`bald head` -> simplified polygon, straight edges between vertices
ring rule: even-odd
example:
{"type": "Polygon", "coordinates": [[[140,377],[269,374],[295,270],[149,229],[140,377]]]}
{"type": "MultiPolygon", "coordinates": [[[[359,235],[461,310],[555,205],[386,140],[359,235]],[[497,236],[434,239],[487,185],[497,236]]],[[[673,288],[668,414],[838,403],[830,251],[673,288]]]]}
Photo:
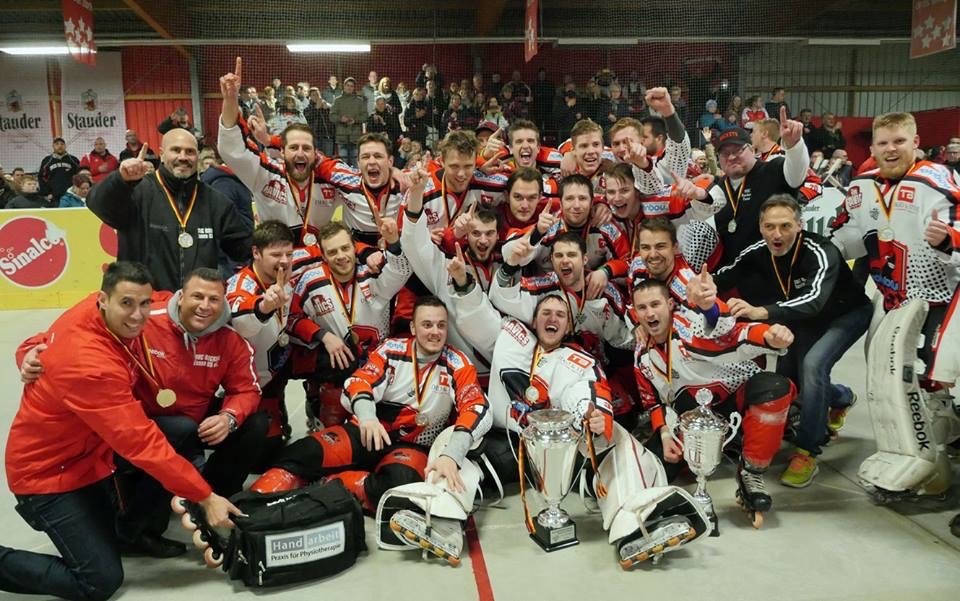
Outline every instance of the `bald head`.
{"type": "Polygon", "coordinates": [[[164,134],[161,143],[161,161],[163,166],[179,179],[187,179],[195,175],[198,156],[198,149],[197,140],[191,132],[181,128],[175,128],[164,134]]]}

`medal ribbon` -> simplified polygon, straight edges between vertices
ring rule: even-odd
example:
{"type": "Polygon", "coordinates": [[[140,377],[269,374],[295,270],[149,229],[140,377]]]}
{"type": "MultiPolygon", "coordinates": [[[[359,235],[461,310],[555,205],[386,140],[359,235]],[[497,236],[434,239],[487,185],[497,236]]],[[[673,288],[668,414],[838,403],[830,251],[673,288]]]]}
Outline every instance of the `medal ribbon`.
{"type": "Polygon", "coordinates": [[[353,326],[356,305],[357,281],[355,277],[351,279],[351,289],[349,297],[349,307],[343,291],[339,283],[335,278],[331,278],[335,290],[344,315],[348,322],[348,329],[353,326]]]}
{"type": "Polygon", "coordinates": [[[483,269],[484,273],[487,277],[487,284],[484,288],[483,281],[480,276],[480,269],[484,267],[482,264],[475,264],[470,255],[469,251],[464,256],[468,265],[473,269],[476,277],[477,284],[485,294],[488,294],[492,279],[492,276],[489,275],[489,270],[485,268],[483,269]]]}
{"type": "Polygon", "coordinates": [[[312,192],[314,185],[314,173],[311,171],[309,182],[303,195],[301,195],[301,188],[285,173],[289,188],[294,199],[295,208],[303,223],[301,234],[301,241],[303,244],[303,237],[308,234],[309,222],[309,218],[312,202],[312,192]]]}
{"type": "Polygon", "coordinates": [[[384,186],[379,193],[375,196],[371,193],[361,179],[361,187],[372,215],[374,222],[378,229],[385,215],[388,203],[391,187],[389,183],[384,186]]]}
{"type": "Polygon", "coordinates": [[[789,296],[792,283],[792,270],[797,259],[802,240],[802,232],[797,236],[796,245],[790,262],[787,280],[785,284],[781,276],[774,256],[771,252],[771,260],[778,282],[786,300],[789,300],[789,296]]]}
{"type": "Polygon", "coordinates": [[[538,342],[535,346],[534,354],[533,355],[529,372],[530,375],[529,380],[529,386],[533,386],[534,376],[535,370],[537,366],[542,355],[542,348],[538,342]]]}
{"type": "Polygon", "coordinates": [[[564,293],[563,297],[570,313],[571,331],[575,330],[576,321],[573,310],[573,305],[569,299],[569,295],[573,294],[576,300],[576,304],[577,310],[576,317],[578,317],[582,314],[586,299],[585,292],[583,294],[579,294],[565,287],[561,283],[561,288],[564,293]]]}
{"type": "Polygon", "coordinates": [[[138,338],[146,360],[145,362],[141,361],[137,355],[126,345],[121,341],[119,337],[107,328],[107,331],[113,339],[117,341],[130,358],[137,366],[143,374],[156,389],[160,390],[161,387],[156,374],[147,340],[145,336],[142,332],[138,338]]]}
{"type": "Polygon", "coordinates": [[[181,233],[185,232],[187,223],[194,207],[198,192],[199,187],[199,183],[195,181],[194,189],[186,211],[185,215],[181,213],[171,193],[164,183],[160,175],[159,171],[154,171],[157,180],[165,194],[169,204],[172,209],[179,224],[181,233]]]}
{"type": "Polygon", "coordinates": [[[416,343],[414,340],[411,345],[411,354],[414,376],[413,388],[415,393],[415,397],[417,401],[418,413],[422,404],[423,394],[440,358],[432,362],[425,376],[421,381],[420,372],[417,361],[416,352],[416,343]]]}
{"type": "MultiPolygon", "coordinates": [[[[672,320],[671,325],[666,342],[664,352],[660,353],[665,360],[666,371],[665,372],[659,369],[653,360],[650,361],[651,367],[664,377],[666,379],[668,387],[672,395],[672,349],[673,327],[672,320]]],[[[655,343],[651,345],[653,349],[659,351],[654,340],[650,340],[655,343]]]]}
{"type": "MultiPolygon", "coordinates": [[[[887,202],[887,198],[885,193],[876,182],[873,183],[877,193],[877,204],[879,204],[889,224],[891,220],[896,194],[900,186],[900,181],[892,188],[892,192],[889,203],[887,202]]],[[[889,189],[889,184],[887,184],[887,188],[889,189]]]]}
{"type": "Polygon", "coordinates": [[[740,202],[741,201],[746,188],[747,176],[745,176],[735,195],[732,189],[729,178],[724,179],[725,192],[733,210],[733,218],[736,219],[737,214],[740,202]]]}

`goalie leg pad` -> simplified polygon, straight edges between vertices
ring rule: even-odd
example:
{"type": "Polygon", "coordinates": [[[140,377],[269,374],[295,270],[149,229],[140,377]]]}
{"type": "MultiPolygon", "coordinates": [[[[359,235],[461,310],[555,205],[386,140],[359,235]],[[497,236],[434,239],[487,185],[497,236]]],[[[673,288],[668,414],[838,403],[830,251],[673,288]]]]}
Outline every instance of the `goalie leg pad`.
{"type": "Polygon", "coordinates": [[[915,366],[918,343],[927,312],[927,303],[919,300],[911,300],[886,314],[873,332],[868,350],[867,373],[867,400],[878,450],[861,464],[858,475],[862,481],[888,491],[914,491],[920,494],[936,494],[942,492],[949,483],[950,468],[940,440],[936,440],[932,416],[919,384],[915,366]]]}

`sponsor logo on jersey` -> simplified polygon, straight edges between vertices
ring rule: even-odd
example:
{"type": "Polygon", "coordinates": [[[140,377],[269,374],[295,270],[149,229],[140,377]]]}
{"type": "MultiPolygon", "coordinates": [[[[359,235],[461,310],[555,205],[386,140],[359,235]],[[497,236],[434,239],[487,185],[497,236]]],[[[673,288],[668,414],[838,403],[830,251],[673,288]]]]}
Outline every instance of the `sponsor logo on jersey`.
{"type": "Polygon", "coordinates": [[[847,209],[855,209],[861,206],[863,197],[859,186],[851,186],[849,189],[845,200],[847,209]]]}
{"type": "Polygon", "coordinates": [[[288,190],[284,183],[277,179],[270,179],[267,183],[261,190],[261,195],[267,199],[286,206],[288,190]]]}
{"type": "Polygon", "coordinates": [[[321,203],[318,198],[318,203],[323,204],[328,204],[334,199],[335,193],[335,188],[328,185],[321,185],[322,200],[329,202],[321,203]]]}
{"type": "Polygon", "coordinates": [[[35,217],[18,217],[6,222],[0,229],[0,272],[14,285],[25,288],[43,288],[55,282],[65,273],[69,257],[69,249],[65,232],[47,220],[35,217]]]}
{"type": "Polygon", "coordinates": [[[319,295],[311,298],[311,302],[318,317],[321,317],[334,311],[335,307],[331,299],[327,296],[319,295]]]}
{"type": "Polygon", "coordinates": [[[530,339],[528,330],[518,320],[511,319],[503,324],[502,329],[513,338],[522,346],[528,345],[530,339]]]}
{"type": "Polygon", "coordinates": [[[197,235],[199,239],[213,239],[214,237],[213,228],[202,227],[197,229],[197,235]]]}
{"type": "Polygon", "coordinates": [[[916,191],[913,187],[904,185],[899,188],[897,196],[897,201],[901,201],[907,203],[912,203],[914,200],[916,191]]]}
{"type": "Polygon", "coordinates": [[[203,367],[214,368],[218,367],[221,356],[219,355],[214,355],[198,353],[194,355],[193,367],[203,367]]]}
{"type": "Polygon", "coordinates": [[[590,368],[592,364],[591,360],[584,356],[576,353],[572,353],[566,357],[566,360],[573,364],[585,369],[590,368]]]}
{"type": "Polygon", "coordinates": [[[258,290],[258,285],[254,279],[250,277],[246,277],[241,279],[241,288],[242,290],[251,294],[257,294],[258,290]]]}

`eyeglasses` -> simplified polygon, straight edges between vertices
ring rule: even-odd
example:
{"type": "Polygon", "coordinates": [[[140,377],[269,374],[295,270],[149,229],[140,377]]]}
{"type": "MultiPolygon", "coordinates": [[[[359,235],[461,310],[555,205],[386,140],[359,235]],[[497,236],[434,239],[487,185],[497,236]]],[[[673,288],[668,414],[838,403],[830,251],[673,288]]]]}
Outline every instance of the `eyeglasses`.
{"type": "Polygon", "coordinates": [[[743,153],[745,149],[750,145],[744,144],[731,151],[718,152],[718,156],[719,158],[728,160],[736,157],[743,153]]]}

